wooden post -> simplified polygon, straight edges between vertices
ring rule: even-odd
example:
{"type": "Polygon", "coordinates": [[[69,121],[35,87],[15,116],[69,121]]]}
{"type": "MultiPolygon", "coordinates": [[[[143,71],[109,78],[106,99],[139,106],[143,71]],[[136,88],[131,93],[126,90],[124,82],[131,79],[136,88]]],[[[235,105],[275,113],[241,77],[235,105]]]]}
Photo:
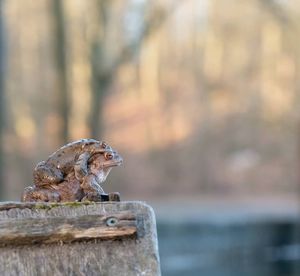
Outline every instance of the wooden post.
{"type": "Polygon", "coordinates": [[[142,202],[107,202],[101,203],[87,202],[79,203],[75,202],[67,203],[0,203],[0,275],[109,275],[160,275],[160,270],[155,219],[153,209],[142,202]]]}

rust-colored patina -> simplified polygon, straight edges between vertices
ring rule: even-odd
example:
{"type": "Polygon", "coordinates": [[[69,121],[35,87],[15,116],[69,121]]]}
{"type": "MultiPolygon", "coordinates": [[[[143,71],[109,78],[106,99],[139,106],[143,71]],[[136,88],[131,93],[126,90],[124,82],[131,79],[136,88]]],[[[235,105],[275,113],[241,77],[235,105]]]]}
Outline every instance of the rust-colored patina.
{"type": "Polygon", "coordinates": [[[100,184],[105,181],[112,167],[121,165],[123,161],[121,156],[107,144],[93,139],[83,139],[67,144],[49,156],[47,160],[38,163],[34,170],[33,176],[35,185],[25,188],[21,201],[39,202],[37,201],[46,202],[81,201],[87,200],[92,201],[103,201],[110,200],[119,201],[119,193],[105,194],[100,184]]]}

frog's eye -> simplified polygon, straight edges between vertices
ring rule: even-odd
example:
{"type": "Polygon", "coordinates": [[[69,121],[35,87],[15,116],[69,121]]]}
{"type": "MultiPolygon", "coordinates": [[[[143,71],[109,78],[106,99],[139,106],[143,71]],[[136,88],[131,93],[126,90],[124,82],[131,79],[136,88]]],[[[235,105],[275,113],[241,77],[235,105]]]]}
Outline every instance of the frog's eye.
{"type": "Polygon", "coordinates": [[[109,160],[113,159],[113,154],[109,152],[105,152],[104,154],[104,158],[107,160],[109,160]]]}
{"type": "Polygon", "coordinates": [[[107,146],[108,145],[104,142],[102,142],[101,146],[104,150],[107,146]]]}

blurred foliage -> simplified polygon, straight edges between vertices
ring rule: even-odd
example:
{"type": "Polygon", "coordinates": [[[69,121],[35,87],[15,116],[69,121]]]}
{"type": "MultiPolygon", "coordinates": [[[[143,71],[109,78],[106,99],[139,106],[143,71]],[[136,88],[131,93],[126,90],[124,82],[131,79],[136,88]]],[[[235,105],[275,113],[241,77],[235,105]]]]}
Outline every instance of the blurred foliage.
{"type": "Polygon", "coordinates": [[[2,143],[5,199],[17,199],[24,186],[32,184],[31,172],[36,162],[46,157],[65,142],[85,137],[103,139],[120,151],[125,160],[124,166],[114,170],[104,189],[110,191],[119,191],[126,195],[144,197],[186,194],[193,196],[200,194],[292,194],[297,190],[298,178],[299,79],[300,51],[299,45],[300,17],[300,3],[294,0],[252,0],[201,0],[169,1],[125,0],[67,0],[63,1],[53,0],[11,0],[3,2],[4,45],[7,53],[0,52],[1,58],[6,54],[5,99],[0,102],[5,108],[2,143]]]}

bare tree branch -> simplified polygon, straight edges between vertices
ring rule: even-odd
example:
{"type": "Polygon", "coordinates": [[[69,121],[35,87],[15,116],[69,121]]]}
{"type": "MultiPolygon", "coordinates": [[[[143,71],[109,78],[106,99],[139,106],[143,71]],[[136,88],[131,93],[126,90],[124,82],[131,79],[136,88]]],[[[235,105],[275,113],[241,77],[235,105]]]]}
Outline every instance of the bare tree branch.
{"type": "MultiPolygon", "coordinates": [[[[178,7],[180,2],[179,0],[174,2],[174,4],[171,9],[167,10],[160,6],[155,7],[148,16],[146,16],[142,31],[137,40],[123,47],[118,55],[114,59],[108,67],[107,64],[103,64],[103,61],[106,56],[103,38],[103,36],[96,41],[92,46],[91,66],[92,68],[92,94],[91,109],[89,123],[92,137],[98,138],[102,133],[102,123],[103,101],[110,88],[114,75],[115,77],[116,72],[123,63],[127,62],[137,55],[143,43],[158,30],[178,7]]],[[[108,6],[106,2],[101,0],[99,2],[102,20],[102,24],[106,24],[108,6]]]]}
{"type": "Polygon", "coordinates": [[[286,23],[285,24],[289,23],[290,20],[289,17],[281,4],[276,1],[272,0],[261,0],[263,1],[259,1],[259,2],[263,8],[264,8],[272,15],[278,20],[282,23],[286,23]]]}
{"type": "Polygon", "coordinates": [[[167,12],[165,8],[159,6],[155,7],[151,13],[145,18],[145,20],[142,31],[139,38],[131,44],[124,46],[112,67],[112,72],[122,64],[131,60],[134,56],[138,54],[139,50],[141,49],[141,45],[155,33],[177,9],[179,6],[180,1],[176,1],[173,5],[167,12]]]}

